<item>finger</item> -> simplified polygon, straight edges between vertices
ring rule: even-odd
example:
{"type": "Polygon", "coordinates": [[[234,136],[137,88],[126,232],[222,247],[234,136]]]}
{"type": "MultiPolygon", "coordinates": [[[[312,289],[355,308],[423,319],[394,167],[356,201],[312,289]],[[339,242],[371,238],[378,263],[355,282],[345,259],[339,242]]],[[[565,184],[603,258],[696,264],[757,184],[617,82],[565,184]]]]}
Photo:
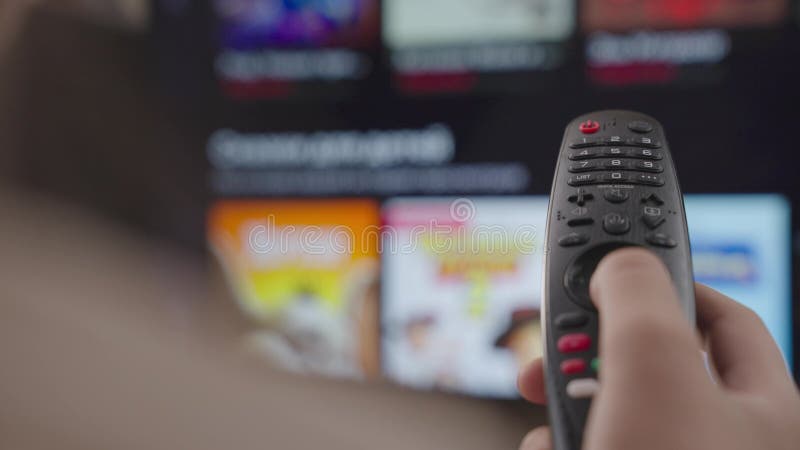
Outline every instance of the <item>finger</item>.
{"type": "Polygon", "coordinates": [[[706,286],[697,284],[695,289],[698,326],[705,336],[709,346],[712,360],[717,371],[719,380],[727,388],[733,390],[757,392],[773,389],[777,386],[787,386],[790,382],[788,368],[778,347],[761,319],[750,309],[722,294],[706,286]]]}
{"type": "Polygon", "coordinates": [[[528,433],[523,439],[520,445],[520,450],[552,450],[552,444],[550,431],[548,427],[543,426],[536,428],[528,433]]]}
{"type": "Polygon", "coordinates": [[[659,391],[652,388],[653,383],[694,385],[699,378],[708,381],[702,361],[697,356],[700,345],[693,326],[685,317],[668,271],[656,255],[645,249],[631,247],[615,251],[604,257],[598,265],[590,283],[590,294],[600,313],[600,353],[602,360],[601,378],[604,384],[614,384],[632,394],[641,393],[648,396],[659,391]]]}
{"type": "Polygon", "coordinates": [[[533,403],[540,404],[546,404],[546,399],[544,379],[543,359],[537,358],[521,370],[518,376],[517,383],[520,394],[527,400],[533,403]]]}

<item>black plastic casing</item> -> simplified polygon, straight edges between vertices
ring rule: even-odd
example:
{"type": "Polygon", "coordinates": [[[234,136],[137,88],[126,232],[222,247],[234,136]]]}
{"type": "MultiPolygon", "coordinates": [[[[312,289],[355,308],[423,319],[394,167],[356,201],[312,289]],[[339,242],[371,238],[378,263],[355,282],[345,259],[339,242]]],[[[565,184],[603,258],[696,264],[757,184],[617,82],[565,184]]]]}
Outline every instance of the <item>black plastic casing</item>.
{"type": "MultiPolygon", "coordinates": [[[[588,362],[598,356],[598,314],[590,302],[577,301],[565,286],[565,273],[579,256],[594,248],[611,244],[640,246],[650,249],[662,259],[670,273],[688,319],[695,323],[694,285],[689,240],[682,195],[671,154],[661,124],[651,117],[635,112],[616,110],[609,110],[586,114],[575,119],[567,127],[561,147],[551,192],[547,223],[543,286],[543,299],[546,385],[551,428],[555,450],[578,450],[582,446],[584,430],[592,398],[572,399],[566,394],[566,385],[571,379],[598,376],[590,367],[584,374],[566,375],[561,372],[560,365],[566,359],[581,358],[588,362]],[[571,143],[587,138],[601,139],[620,136],[626,149],[638,149],[628,139],[646,137],[660,143],[660,147],[654,150],[660,152],[663,172],[657,174],[664,182],[663,187],[624,183],[602,183],[579,186],[594,198],[583,205],[589,211],[582,216],[595,219],[592,225],[569,226],[568,222],[577,205],[568,199],[580,188],[568,185],[568,180],[578,174],[569,172],[570,165],[575,162],[567,157],[577,149],[570,148],[571,143]],[[558,338],[570,333],[585,333],[591,337],[591,348],[583,352],[563,354],[557,350],[558,338]],[[663,202],[659,207],[666,220],[654,231],[643,222],[643,208],[649,204],[641,199],[655,193],[663,202]],[[630,231],[620,235],[612,235],[603,230],[603,215],[613,212],[629,216],[631,223],[630,231]],[[583,325],[566,329],[556,327],[554,322],[561,314],[579,312],[588,314],[589,320],[583,325]],[[655,231],[668,235],[677,245],[670,248],[651,245],[644,236],[655,231]],[[585,234],[589,240],[584,244],[566,247],[559,245],[559,238],[574,232],[585,234]],[[613,203],[604,199],[604,190],[613,188],[625,189],[630,195],[626,202],[613,203]],[[646,133],[632,132],[627,125],[635,121],[643,121],[653,125],[653,131],[646,133]],[[596,120],[600,128],[595,134],[581,133],[580,124],[596,120]]],[[[599,170],[590,172],[600,176],[611,170],[599,170]]],[[[610,145],[600,145],[592,148],[604,149],[610,145]]],[[[633,176],[637,171],[625,171],[633,176]]],[[[598,162],[608,158],[594,158],[598,162]]]]}

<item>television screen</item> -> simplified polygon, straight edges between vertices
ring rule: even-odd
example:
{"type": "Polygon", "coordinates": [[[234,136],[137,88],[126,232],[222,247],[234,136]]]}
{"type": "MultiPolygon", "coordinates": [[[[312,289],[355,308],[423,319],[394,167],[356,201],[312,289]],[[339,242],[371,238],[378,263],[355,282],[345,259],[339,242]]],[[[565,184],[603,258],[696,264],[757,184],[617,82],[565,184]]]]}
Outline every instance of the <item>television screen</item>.
{"type": "Polygon", "coordinates": [[[697,280],[725,292],[755,310],[763,318],[790,363],[797,343],[793,245],[800,189],[793,164],[797,151],[796,124],[800,123],[800,38],[795,3],[784,0],[634,1],[598,0],[210,0],[199,2],[157,0],[156,21],[164,84],[184,108],[187,147],[207,173],[207,241],[251,329],[243,338],[250,345],[293,370],[365,379],[386,378],[410,387],[506,398],[514,396],[513,376],[520,364],[538,354],[539,284],[544,214],[564,125],[578,115],[598,109],[633,109],[652,115],[664,124],[686,198],[697,280]]]}

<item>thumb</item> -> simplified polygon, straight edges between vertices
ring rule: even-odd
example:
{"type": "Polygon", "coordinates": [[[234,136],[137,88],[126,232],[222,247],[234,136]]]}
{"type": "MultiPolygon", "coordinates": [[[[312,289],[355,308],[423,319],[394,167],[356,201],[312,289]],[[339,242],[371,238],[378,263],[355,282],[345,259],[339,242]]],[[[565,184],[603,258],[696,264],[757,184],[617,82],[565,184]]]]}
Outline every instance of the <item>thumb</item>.
{"type": "Polygon", "coordinates": [[[611,253],[602,259],[592,277],[590,284],[590,295],[599,311],[600,325],[600,353],[602,360],[601,381],[605,389],[622,389],[630,395],[650,395],[658,390],[652,388],[654,383],[662,382],[670,385],[684,382],[694,385],[697,380],[706,378],[701,359],[698,355],[699,343],[693,327],[685,317],[680,307],[679,300],[668,271],[659,258],[651,252],[642,248],[628,247],[611,253]]]}

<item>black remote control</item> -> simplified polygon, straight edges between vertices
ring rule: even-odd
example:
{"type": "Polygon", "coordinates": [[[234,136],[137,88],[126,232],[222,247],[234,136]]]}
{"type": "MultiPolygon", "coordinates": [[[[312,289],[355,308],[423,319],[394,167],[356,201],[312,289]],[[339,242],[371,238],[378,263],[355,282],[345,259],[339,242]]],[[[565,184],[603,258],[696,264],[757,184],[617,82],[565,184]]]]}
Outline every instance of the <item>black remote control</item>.
{"type": "Polygon", "coordinates": [[[551,428],[555,450],[579,450],[592,397],[598,388],[598,314],[591,301],[588,290],[589,281],[598,262],[609,252],[625,246],[640,246],[652,250],[663,260],[670,272],[687,317],[694,323],[694,286],[688,234],[683,201],[671,155],[661,125],[651,117],[630,111],[608,110],[580,116],[568,125],[558,159],[551,195],[547,222],[543,303],[544,319],[546,384],[551,428]]]}

